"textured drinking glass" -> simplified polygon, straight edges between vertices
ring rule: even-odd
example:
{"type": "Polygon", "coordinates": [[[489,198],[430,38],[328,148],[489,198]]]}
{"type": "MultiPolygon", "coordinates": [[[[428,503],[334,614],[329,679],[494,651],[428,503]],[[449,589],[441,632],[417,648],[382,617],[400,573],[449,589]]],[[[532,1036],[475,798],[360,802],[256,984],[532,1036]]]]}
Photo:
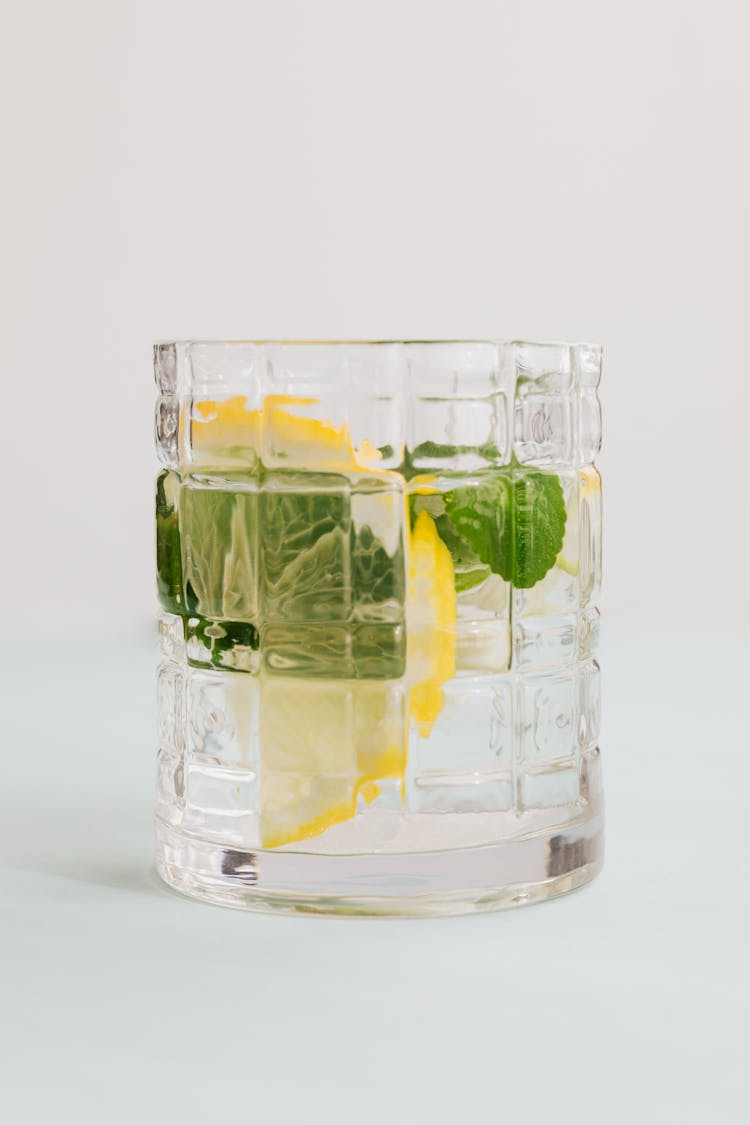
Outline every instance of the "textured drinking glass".
{"type": "Polygon", "coordinates": [[[191,895],[238,907],[345,913],[441,914],[498,908],[557,895],[592,879],[603,858],[597,641],[601,551],[601,487],[593,461],[600,445],[600,348],[594,345],[477,342],[163,343],[155,347],[157,451],[162,467],[156,487],[157,562],[162,660],[158,672],[159,739],[156,850],[158,871],[170,885],[191,895]]]}

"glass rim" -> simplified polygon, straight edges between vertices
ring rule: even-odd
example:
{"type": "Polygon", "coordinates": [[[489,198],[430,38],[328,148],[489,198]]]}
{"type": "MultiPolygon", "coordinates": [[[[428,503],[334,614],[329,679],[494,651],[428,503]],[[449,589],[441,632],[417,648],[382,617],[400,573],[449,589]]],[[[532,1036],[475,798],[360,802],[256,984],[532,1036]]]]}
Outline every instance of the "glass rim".
{"type": "Polygon", "coordinates": [[[383,347],[396,345],[438,347],[454,345],[465,346],[575,348],[602,350],[602,343],[589,340],[579,340],[482,338],[481,337],[423,339],[401,338],[348,338],[334,339],[318,338],[314,339],[294,338],[201,338],[189,339],[167,338],[155,340],[152,346],[159,348],[174,346],[185,347],[246,347],[250,346],[265,347],[383,347]]]}

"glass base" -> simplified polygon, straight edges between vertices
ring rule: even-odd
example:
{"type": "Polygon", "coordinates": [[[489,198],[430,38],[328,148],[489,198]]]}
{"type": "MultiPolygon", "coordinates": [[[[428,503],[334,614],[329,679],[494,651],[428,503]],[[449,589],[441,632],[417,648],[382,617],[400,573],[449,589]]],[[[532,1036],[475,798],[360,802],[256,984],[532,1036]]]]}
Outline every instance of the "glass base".
{"type": "Polygon", "coordinates": [[[191,897],[234,908],[270,912],[340,915],[443,916],[497,910],[541,901],[566,893],[590,881],[600,870],[603,858],[603,818],[601,806],[589,805],[579,817],[554,828],[477,847],[428,852],[329,855],[277,850],[238,851],[182,833],[158,820],[156,830],[156,866],[161,879],[178,891],[191,897]]]}

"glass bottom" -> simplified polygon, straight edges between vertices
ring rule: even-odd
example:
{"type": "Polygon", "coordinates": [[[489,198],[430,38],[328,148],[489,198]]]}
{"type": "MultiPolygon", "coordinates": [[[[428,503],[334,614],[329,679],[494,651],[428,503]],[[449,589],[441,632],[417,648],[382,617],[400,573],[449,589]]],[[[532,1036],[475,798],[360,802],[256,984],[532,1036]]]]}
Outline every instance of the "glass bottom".
{"type": "Polygon", "coordinates": [[[156,820],[156,864],[159,875],[171,888],[191,897],[234,908],[270,912],[342,915],[440,916],[485,912],[538,902],[563,894],[591,881],[601,868],[603,857],[603,815],[601,804],[590,804],[575,820],[520,837],[508,838],[480,846],[427,852],[334,855],[275,850],[238,851],[191,836],[156,820]]]}

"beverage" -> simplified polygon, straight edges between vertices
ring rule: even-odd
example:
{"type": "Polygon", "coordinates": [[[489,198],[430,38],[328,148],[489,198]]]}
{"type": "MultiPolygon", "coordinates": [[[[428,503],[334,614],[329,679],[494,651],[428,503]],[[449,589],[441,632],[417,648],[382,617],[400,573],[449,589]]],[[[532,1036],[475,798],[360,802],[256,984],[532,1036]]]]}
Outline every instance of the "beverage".
{"type": "Polygon", "coordinates": [[[590,345],[400,344],[218,344],[158,345],[157,444],[165,466],[156,483],[157,568],[163,659],[159,672],[160,730],[156,861],[164,878],[184,891],[229,904],[288,909],[426,913],[488,908],[555,894],[590,878],[600,862],[601,838],[595,602],[600,570],[600,481],[592,460],[598,444],[598,349],[590,345]]]}

